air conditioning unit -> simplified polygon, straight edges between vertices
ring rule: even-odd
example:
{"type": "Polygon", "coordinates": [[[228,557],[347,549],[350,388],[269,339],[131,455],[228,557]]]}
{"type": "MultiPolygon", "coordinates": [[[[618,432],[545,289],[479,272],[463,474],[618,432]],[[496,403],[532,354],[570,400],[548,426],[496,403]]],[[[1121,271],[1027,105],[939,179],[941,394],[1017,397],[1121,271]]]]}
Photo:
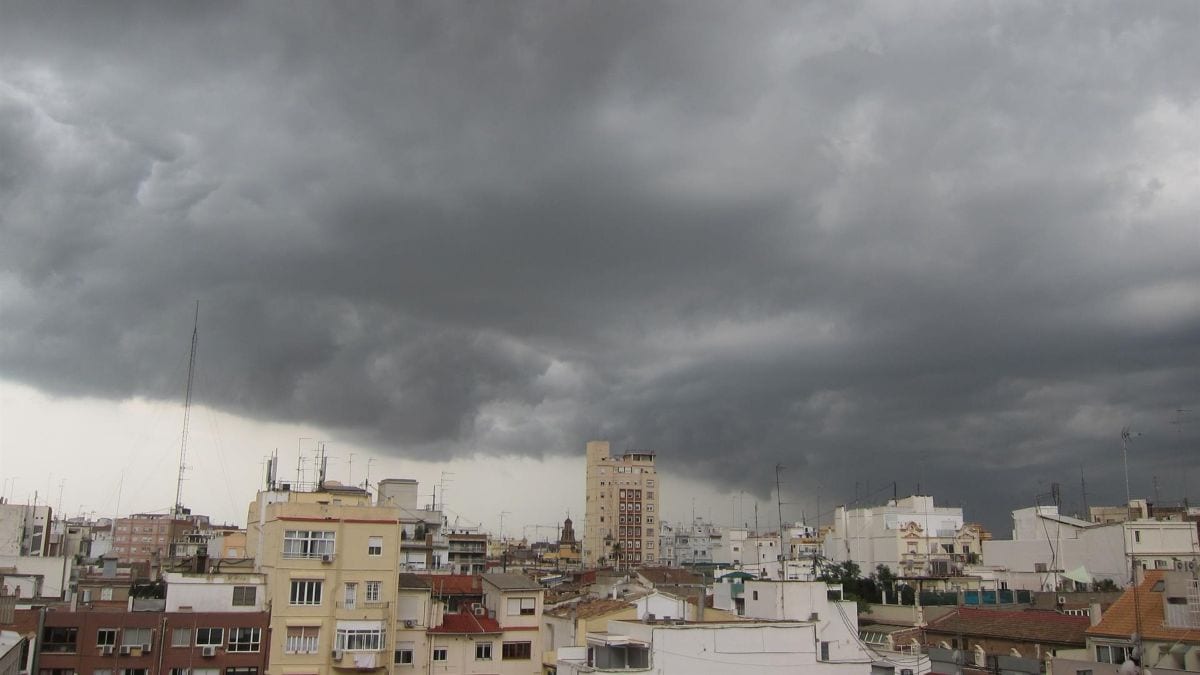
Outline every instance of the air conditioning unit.
{"type": "Polygon", "coordinates": [[[333,562],[335,558],[334,554],[325,553],[327,554],[322,554],[321,559],[321,563],[329,564],[333,562]]]}
{"type": "Polygon", "coordinates": [[[339,649],[334,649],[331,654],[332,660],[336,661],[340,661],[343,655],[343,651],[339,649]]]}
{"type": "Polygon", "coordinates": [[[142,653],[150,653],[151,651],[151,645],[149,644],[143,644],[140,646],[142,653]]]}
{"type": "Polygon", "coordinates": [[[114,654],[114,645],[100,645],[100,654],[105,656],[114,654]]]}
{"type": "Polygon", "coordinates": [[[215,657],[217,652],[216,646],[204,646],[201,650],[201,655],[204,657],[215,657]]]}
{"type": "Polygon", "coordinates": [[[1057,604],[1061,605],[1065,605],[1067,601],[1067,600],[1066,596],[1061,596],[1061,595],[1057,597],[1057,604]]]}
{"type": "Polygon", "coordinates": [[[133,648],[131,645],[122,645],[119,649],[119,655],[129,655],[133,648]]]}
{"type": "Polygon", "coordinates": [[[404,622],[404,626],[409,629],[414,628],[416,624],[415,620],[411,619],[405,619],[404,622]]]}
{"type": "Polygon", "coordinates": [[[485,606],[479,603],[475,603],[472,608],[473,612],[476,616],[487,616],[487,610],[485,606]]]}

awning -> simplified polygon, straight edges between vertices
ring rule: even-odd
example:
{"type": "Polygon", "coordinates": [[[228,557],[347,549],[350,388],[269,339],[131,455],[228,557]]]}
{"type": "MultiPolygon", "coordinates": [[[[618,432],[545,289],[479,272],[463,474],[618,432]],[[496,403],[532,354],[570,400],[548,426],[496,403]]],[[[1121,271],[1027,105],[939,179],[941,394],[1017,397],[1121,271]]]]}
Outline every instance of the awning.
{"type": "Polygon", "coordinates": [[[1085,566],[1082,565],[1074,569],[1063,572],[1061,576],[1067,579],[1080,583],[1088,584],[1093,583],[1093,576],[1086,570],[1085,566]]]}

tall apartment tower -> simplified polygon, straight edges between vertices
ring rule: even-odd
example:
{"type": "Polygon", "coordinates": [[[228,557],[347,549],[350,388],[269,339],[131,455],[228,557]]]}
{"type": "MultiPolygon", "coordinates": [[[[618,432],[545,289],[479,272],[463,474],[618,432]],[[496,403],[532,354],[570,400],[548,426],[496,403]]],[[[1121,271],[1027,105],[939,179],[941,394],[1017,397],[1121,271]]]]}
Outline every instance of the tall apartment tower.
{"type": "Polygon", "coordinates": [[[659,564],[661,557],[658,534],[658,522],[661,487],[655,466],[655,453],[639,450],[629,450],[618,456],[610,456],[610,444],[606,441],[589,441],[587,445],[585,522],[583,546],[583,561],[586,566],[613,565],[621,569],[659,564]]]}

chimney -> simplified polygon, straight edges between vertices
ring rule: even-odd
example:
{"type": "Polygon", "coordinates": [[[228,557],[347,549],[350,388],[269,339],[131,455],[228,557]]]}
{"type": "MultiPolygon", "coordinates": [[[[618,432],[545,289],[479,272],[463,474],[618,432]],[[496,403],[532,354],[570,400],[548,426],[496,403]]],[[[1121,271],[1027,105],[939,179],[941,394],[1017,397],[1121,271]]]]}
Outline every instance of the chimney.
{"type": "Polygon", "coordinates": [[[1092,602],[1089,606],[1089,617],[1091,626],[1095,626],[1100,623],[1102,616],[1101,604],[1098,602],[1092,602]]]}

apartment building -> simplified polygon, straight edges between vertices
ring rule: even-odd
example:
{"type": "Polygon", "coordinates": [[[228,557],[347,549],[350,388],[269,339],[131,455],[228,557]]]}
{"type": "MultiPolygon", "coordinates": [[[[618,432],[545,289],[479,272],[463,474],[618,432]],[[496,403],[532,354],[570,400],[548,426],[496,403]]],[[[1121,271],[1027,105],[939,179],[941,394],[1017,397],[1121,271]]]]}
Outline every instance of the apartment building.
{"type": "Polygon", "coordinates": [[[880,563],[902,576],[952,576],[961,572],[964,566],[979,561],[985,534],[980,526],[964,522],[962,508],[936,506],[932,496],[916,495],[889,501],[884,506],[853,509],[838,506],[835,512],[833,526],[824,539],[824,553],[827,558],[840,562],[854,561],[865,574],[871,574],[880,563]]]}
{"type": "Polygon", "coordinates": [[[629,568],[658,563],[662,556],[658,538],[661,495],[661,486],[655,464],[655,453],[633,449],[618,456],[610,455],[610,444],[606,441],[589,441],[586,447],[586,465],[585,524],[583,544],[583,563],[588,566],[611,564],[619,568],[629,568]]]}
{"type": "Polygon", "coordinates": [[[266,672],[270,653],[266,639],[270,614],[263,608],[262,575],[167,574],[164,595],[135,602],[80,609],[78,604],[17,610],[30,616],[16,617],[19,623],[36,626],[28,671],[49,675],[69,675],[74,673],[140,675],[259,675],[266,672]]]}
{"type": "Polygon", "coordinates": [[[347,671],[385,670],[391,660],[388,645],[394,622],[397,587],[396,577],[401,551],[401,507],[390,503],[393,497],[381,488],[377,504],[365,490],[324,480],[301,491],[272,481],[250,506],[247,522],[247,551],[255,560],[255,571],[266,575],[265,596],[271,607],[270,651],[273,674],[329,675],[347,671]]]}
{"type": "MultiPolygon", "coordinates": [[[[446,590],[433,588],[441,577],[399,574],[394,648],[392,654],[392,669],[394,673],[417,672],[433,672],[442,675],[534,675],[542,672],[542,637],[540,632],[543,604],[543,592],[540,586],[523,575],[497,573],[473,577],[481,594],[478,601],[460,603],[452,610],[440,594],[446,590]]],[[[475,585],[458,578],[455,587],[465,586],[469,592],[475,585]]]]}

